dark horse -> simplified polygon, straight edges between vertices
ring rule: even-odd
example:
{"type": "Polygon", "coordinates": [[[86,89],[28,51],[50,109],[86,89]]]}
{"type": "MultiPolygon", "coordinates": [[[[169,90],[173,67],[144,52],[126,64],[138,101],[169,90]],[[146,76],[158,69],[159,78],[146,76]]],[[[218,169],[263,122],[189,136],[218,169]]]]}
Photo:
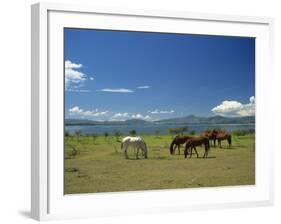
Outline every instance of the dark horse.
{"type": "Polygon", "coordinates": [[[180,154],[180,147],[181,145],[186,143],[186,141],[192,137],[188,136],[176,136],[171,143],[170,148],[170,152],[171,156],[172,154],[176,154],[175,153],[176,148],[178,148],[178,154],[180,154]]]}
{"type": "Polygon", "coordinates": [[[217,134],[216,139],[217,137],[219,147],[222,148],[221,145],[221,141],[223,140],[227,140],[229,145],[229,149],[231,146],[231,134],[227,132],[221,132],[217,134]]]}
{"type": "Polygon", "coordinates": [[[198,153],[196,149],[196,146],[199,146],[204,145],[205,147],[205,152],[203,156],[203,158],[206,158],[208,155],[209,149],[210,151],[209,139],[205,137],[195,137],[188,139],[186,142],[186,143],[184,154],[186,159],[187,157],[187,155],[190,154],[190,159],[192,156],[192,152],[193,148],[196,154],[197,154],[197,158],[199,157],[198,153]]]}
{"type": "Polygon", "coordinates": [[[213,140],[213,144],[215,148],[216,146],[216,142],[217,136],[219,132],[215,129],[211,130],[207,130],[200,134],[200,137],[204,137],[210,139],[208,140],[213,140]]]}

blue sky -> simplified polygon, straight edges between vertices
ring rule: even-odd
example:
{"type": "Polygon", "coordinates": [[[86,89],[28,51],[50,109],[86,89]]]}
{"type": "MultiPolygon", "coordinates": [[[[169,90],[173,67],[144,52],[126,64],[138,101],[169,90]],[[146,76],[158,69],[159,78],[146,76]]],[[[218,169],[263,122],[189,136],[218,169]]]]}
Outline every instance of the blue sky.
{"type": "Polygon", "coordinates": [[[255,111],[255,38],[196,35],[157,33],[133,32],[78,29],[65,29],[65,109],[67,118],[85,118],[95,120],[125,120],[135,118],[154,120],[185,116],[192,114],[200,116],[212,116],[216,115],[229,116],[245,116],[254,115],[255,111]]]}

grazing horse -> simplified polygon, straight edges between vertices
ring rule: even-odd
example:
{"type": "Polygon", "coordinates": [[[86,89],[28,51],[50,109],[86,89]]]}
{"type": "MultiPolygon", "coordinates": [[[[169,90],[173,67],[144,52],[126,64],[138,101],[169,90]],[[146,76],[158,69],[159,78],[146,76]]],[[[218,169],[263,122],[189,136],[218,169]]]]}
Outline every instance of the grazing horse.
{"type": "Polygon", "coordinates": [[[138,137],[132,137],[128,136],[124,138],[123,137],[121,144],[121,149],[125,148],[124,149],[125,157],[127,159],[129,158],[127,152],[127,150],[129,146],[133,146],[136,150],[137,148],[136,159],[138,159],[139,148],[140,149],[141,149],[144,155],[144,158],[147,159],[147,154],[148,150],[145,142],[141,137],[137,136],[138,137]]]}
{"type": "Polygon", "coordinates": [[[176,154],[175,153],[176,148],[178,148],[178,154],[180,154],[180,147],[183,143],[184,145],[188,139],[193,138],[190,136],[179,136],[179,135],[175,137],[171,143],[170,148],[170,152],[171,156],[172,154],[176,154]]]}
{"type": "Polygon", "coordinates": [[[227,132],[221,132],[217,134],[216,139],[217,137],[219,147],[222,148],[221,145],[221,141],[223,140],[227,140],[229,145],[229,149],[231,146],[231,134],[227,132]]]}
{"type": "Polygon", "coordinates": [[[216,146],[216,142],[217,136],[219,132],[215,129],[211,130],[207,130],[200,134],[200,137],[205,137],[209,139],[209,140],[213,140],[213,144],[215,148],[216,146]]]}
{"type": "Polygon", "coordinates": [[[205,152],[203,156],[203,158],[206,158],[208,155],[209,149],[210,151],[209,139],[205,137],[193,137],[195,138],[191,138],[186,141],[185,151],[184,152],[185,158],[187,158],[187,155],[190,154],[190,159],[192,156],[192,152],[193,148],[196,154],[197,154],[197,158],[199,157],[198,153],[196,149],[196,146],[199,146],[204,145],[205,147],[205,152]]]}

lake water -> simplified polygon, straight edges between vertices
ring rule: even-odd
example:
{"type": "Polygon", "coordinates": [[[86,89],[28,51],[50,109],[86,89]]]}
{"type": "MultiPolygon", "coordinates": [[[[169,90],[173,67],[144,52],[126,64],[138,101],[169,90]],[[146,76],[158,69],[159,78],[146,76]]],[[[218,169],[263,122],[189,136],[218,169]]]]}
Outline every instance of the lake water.
{"type": "MultiPolygon", "coordinates": [[[[84,134],[103,134],[104,132],[108,132],[109,134],[113,134],[115,130],[117,130],[123,134],[128,134],[130,130],[136,130],[137,134],[155,134],[156,130],[158,130],[160,135],[161,134],[167,134],[169,133],[169,129],[172,128],[182,127],[185,125],[169,124],[151,124],[147,125],[95,125],[97,126],[89,125],[75,125],[65,126],[66,130],[71,134],[75,134],[73,133],[77,130],[82,130],[80,131],[84,134]]],[[[197,133],[199,133],[209,128],[219,128],[224,129],[228,131],[240,130],[255,129],[255,125],[253,124],[220,124],[222,125],[216,124],[215,125],[209,124],[196,124],[198,125],[195,124],[191,125],[187,125],[188,127],[188,132],[193,131],[193,130],[197,133]]]]}

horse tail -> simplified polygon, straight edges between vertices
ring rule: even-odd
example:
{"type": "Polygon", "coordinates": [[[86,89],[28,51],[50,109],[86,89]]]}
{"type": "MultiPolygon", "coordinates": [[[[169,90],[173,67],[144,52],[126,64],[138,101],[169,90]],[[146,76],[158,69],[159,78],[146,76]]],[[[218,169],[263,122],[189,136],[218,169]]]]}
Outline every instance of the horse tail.
{"type": "Polygon", "coordinates": [[[188,150],[187,152],[189,145],[188,147],[189,143],[187,140],[185,147],[184,153],[185,157],[185,159],[188,153],[188,150]]]}
{"type": "MultiPolygon", "coordinates": [[[[187,157],[188,153],[189,155],[188,149],[191,147],[190,142],[191,141],[187,141],[185,146],[184,155],[186,159],[187,157]]],[[[192,152],[191,151],[191,153],[192,153],[192,152]]]]}
{"type": "Polygon", "coordinates": [[[176,137],[172,142],[170,146],[170,154],[173,154],[173,148],[176,143],[176,137]]]}

